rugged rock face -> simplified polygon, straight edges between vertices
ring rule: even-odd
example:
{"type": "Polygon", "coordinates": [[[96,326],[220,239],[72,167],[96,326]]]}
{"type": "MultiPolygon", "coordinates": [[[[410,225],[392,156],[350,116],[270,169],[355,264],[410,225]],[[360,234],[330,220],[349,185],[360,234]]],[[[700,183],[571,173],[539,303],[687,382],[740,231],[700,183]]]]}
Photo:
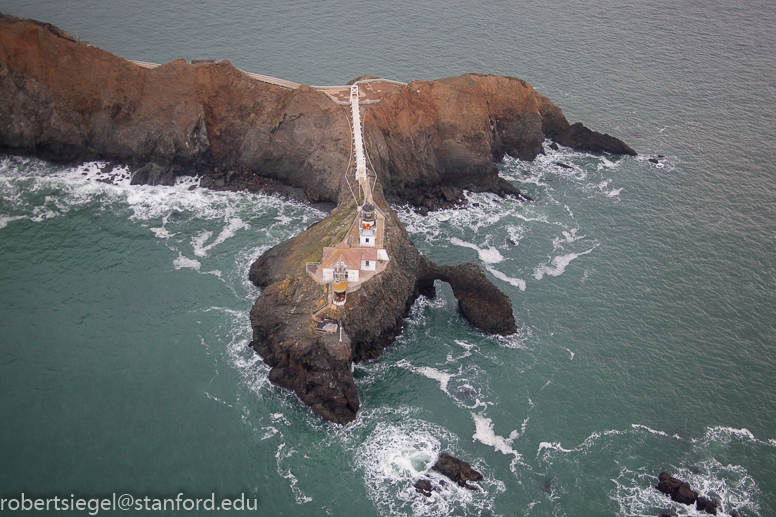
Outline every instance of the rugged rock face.
{"type": "Polygon", "coordinates": [[[665,472],[661,472],[658,479],[660,483],[654,488],[667,495],[673,500],[682,504],[690,505],[695,503],[698,497],[698,493],[692,490],[689,484],[673,477],[665,472]]]}
{"type": "MultiPolygon", "coordinates": [[[[482,479],[483,475],[472,468],[470,464],[446,453],[442,453],[435,464],[432,466],[432,470],[436,471],[447,477],[462,487],[472,490],[478,490],[477,487],[468,483],[470,481],[478,481],[482,479]]],[[[446,483],[442,480],[438,486],[429,477],[422,477],[416,481],[413,485],[417,492],[427,497],[431,496],[433,491],[439,492],[446,483]]]]}
{"type": "Polygon", "coordinates": [[[478,481],[482,479],[483,475],[472,468],[470,464],[464,461],[454,457],[446,453],[442,453],[432,469],[446,476],[455,482],[460,486],[475,490],[476,488],[468,484],[468,481],[478,481]]]}
{"type": "Polygon", "coordinates": [[[689,484],[671,476],[665,472],[661,472],[658,479],[659,483],[655,488],[661,492],[667,495],[673,500],[682,504],[689,505],[695,504],[698,511],[704,511],[712,515],[717,515],[719,503],[712,499],[703,496],[699,496],[697,492],[692,490],[689,484]]]}
{"type": "MultiPolygon", "coordinates": [[[[260,189],[260,177],[302,189],[310,200],[338,203],[342,194],[338,179],[348,162],[350,146],[347,111],[320,92],[304,86],[294,91],[253,80],[226,62],[194,66],[180,59],[149,70],[94,47],[78,44],[70,35],[49,24],[0,15],[0,151],[31,154],[61,162],[101,159],[137,165],[135,183],[170,184],[178,174],[205,173],[210,187],[260,189]],[[232,175],[211,175],[211,171],[239,171],[244,180],[231,184],[232,175]]],[[[365,147],[388,197],[411,202],[438,199],[428,210],[452,202],[444,192],[428,193],[437,186],[518,196],[520,191],[498,176],[494,165],[506,154],[529,161],[542,151],[544,137],[554,138],[563,145],[599,152],[635,154],[631,149],[617,139],[588,130],[580,124],[570,125],[558,107],[520,79],[470,74],[436,81],[418,81],[385,94],[380,104],[364,107],[365,147]]]]}
{"type": "Polygon", "coordinates": [[[520,79],[471,74],[435,81],[416,81],[384,93],[379,104],[361,107],[367,154],[379,180],[375,200],[385,215],[385,247],[391,259],[387,270],[365,283],[340,310],[325,309],[325,292],[306,272],[306,263],[320,261],[322,248],[340,242],[355,215],[355,205],[344,177],[351,153],[349,111],[308,85],[292,90],[254,80],[227,62],[194,66],[180,59],[149,70],[94,47],[79,44],[68,34],[48,24],[0,15],[0,151],[34,155],[64,163],[97,159],[134,165],[133,183],[170,185],[179,174],[203,173],[202,186],[219,189],[303,191],[308,200],[338,205],[327,218],[264,254],[251,268],[250,279],[263,290],[251,311],[253,347],[272,368],[269,380],[293,391],[319,415],[335,423],[353,421],[360,405],[350,369],[353,362],[377,358],[401,330],[403,320],[418,295],[433,296],[435,279],[451,283],[464,317],[481,330],[507,335],[517,330],[510,302],[476,265],[437,266],[420,255],[385,198],[408,201],[426,210],[463,203],[462,189],[520,196],[519,190],[500,176],[494,164],[507,155],[530,161],[543,151],[544,137],[555,138],[560,144],[600,152],[636,154],[618,139],[592,132],[580,124],[570,125],[558,107],[520,79]],[[342,337],[315,332],[313,312],[341,322],[342,337]]]}

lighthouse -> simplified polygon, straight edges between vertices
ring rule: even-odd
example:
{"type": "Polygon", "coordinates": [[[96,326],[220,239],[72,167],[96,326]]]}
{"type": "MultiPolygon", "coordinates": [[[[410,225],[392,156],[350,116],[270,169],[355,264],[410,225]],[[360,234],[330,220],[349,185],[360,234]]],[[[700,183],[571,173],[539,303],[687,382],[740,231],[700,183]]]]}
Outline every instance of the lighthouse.
{"type": "Polygon", "coordinates": [[[359,228],[360,242],[360,246],[365,247],[375,247],[376,225],[376,217],[374,205],[368,203],[363,205],[360,214],[359,228]]]}

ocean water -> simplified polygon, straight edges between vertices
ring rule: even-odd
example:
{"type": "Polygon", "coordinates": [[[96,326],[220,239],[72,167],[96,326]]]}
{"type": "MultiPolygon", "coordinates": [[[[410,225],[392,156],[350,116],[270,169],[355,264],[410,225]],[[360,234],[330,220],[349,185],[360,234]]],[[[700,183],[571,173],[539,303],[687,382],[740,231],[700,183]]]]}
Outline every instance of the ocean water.
{"type": "Polygon", "coordinates": [[[258,498],[258,515],[408,515],[655,516],[672,508],[681,515],[699,515],[695,510],[671,502],[652,488],[660,471],[670,471],[739,516],[776,515],[776,183],[773,178],[776,134],[776,9],[764,2],[519,3],[515,2],[330,2],[137,3],[0,0],[0,12],[48,21],[122,57],[162,63],[177,58],[226,58],[245,70],[312,84],[342,83],[364,73],[402,80],[433,79],[475,70],[522,77],[562,107],[568,118],[620,137],[641,154],[633,159],[560,149],[529,163],[506,159],[498,169],[536,201],[531,203],[471,193],[469,209],[421,216],[397,206],[415,245],[437,263],[477,262],[512,300],[520,333],[507,338],[484,335],[463,321],[450,288],[441,284],[436,300],[418,299],[400,337],[379,360],[354,368],[363,409],[355,423],[343,428],[320,421],[290,393],[268,383],[266,366],[245,346],[251,337],[248,312],[259,291],[246,280],[249,266],[260,254],[326,215],[319,209],[269,196],[189,190],[197,178],[182,178],[175,187],[130,186],[124,170],[108,185],[98,162],[66,168],[31,158],[0,156],[0,497],[101,497],[116,492],[141,497],[235,497],[258,498]],[[449,485],[427,500],[411,486],[443,450],[465,459],[485,475],[476,492],[449,485]]]}

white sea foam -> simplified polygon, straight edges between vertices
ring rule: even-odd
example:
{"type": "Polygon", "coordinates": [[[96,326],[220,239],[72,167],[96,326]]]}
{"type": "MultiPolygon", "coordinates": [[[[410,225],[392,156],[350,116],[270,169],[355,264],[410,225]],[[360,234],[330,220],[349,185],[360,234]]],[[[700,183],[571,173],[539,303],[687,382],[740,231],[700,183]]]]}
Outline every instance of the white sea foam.
{"type": "Polygon", "coordinates": [[[28,218],[24,216],[4,216],[0,215],[0,229],[6,227],[9,222],[17,220],[26,219],[28,218]]]}
{"type": "Polygon", "coordinates": [[[553,450],[565,453],[570,453],[574,451],[574,449],[566,449],[561,446],[560,442],[541,442],[537,451],[537,457],[544,449],[553,450]]]}
{"type": "Polygon", "coordinates": [[[592,248],[584,252],[578,253],[572,253],[565,255],[553,257],[551,260],[551,265],[545,264],[538,267],[534,270],[534,276],[537,280],[541,280],[545,275],[558,276],[562,274],[571,262],[581,256],[591,253],[598,245],[597,245],[592,248]]]}
{"type": "Polygon", "coordinates": [[[473,413],[471,414],[475,424],[475,432],[473,436],[473,440],[478,441],[484,444],[492,447],[497,451],[505,455],[513,455],[512,466],[521,459],[521,455],[517,451],[512,448],[513,441],[519,437],[519,433],[516,429],[511,432],[508,438],[503,437],[495,434],[492,419],[473,413]]]}
{"type": "Polygon", "coordinates": [[[227,224],[212,243],[205,245],[205,242],[212,236],[212,232],[205,231],[196,237],[191,239],[195,255],[202,257],[207,257],[208,251],[227,240],[228,238],[233,237],[238,230],[245,229],[250,229],[250,225],[242,221],[238,216],[234,218],[230,218],[227,224]]]}
{"type": "Polygon", "coordinates": [[[226,406],[231,408],[235,408],[234,407],[233,405],[226,402],[218,397],[207,392],[205,392],[205,396],[206,395],[208,399],[213,400],[226,406]]]}
{"type": "Polygon", "coordinates": [[[194,259],[190,259],[186,257],[179,253],[179,256],[173,261],[173,265],[176,270],[179,270],[183,268],[190,268],[199,271],[202,264],[198,260],[194,259]]]}
{"type": "Polygon", "coordinates": [[[665,437],[668,437],[669,435],[663,431],[656,430],[644,425],[638,424],[632,424],[631,426],[633,429],[642,430],[646,431],[652,434],[654,434],[665,437]]]}
{"type": "Polygon", "coordinates": [[[497,278],[519,288],[522,292],[526,290],[526,283],[524,279],[510,277],[499,271],[489,265],[486,265],[486,269],[497,278]]]}
{"type": "Polygon", "coordinates": [[[358,447],[354,455],[355,466],[363,473],[367,494],[381,515],[397,516],[410,514],[418,516],[479,515],[486,509],[492,508],[494,497],[505,490],[503,483],[494,480],[487,475],[488,470],[472,460],[473,467],[486,474],[486,478],[476,483],[481,489],[477,491],[471,491],[461,487],[430,469],[442,451],[446,451],[455,454],[456,439],[454,435],[438,425],[406,416],[398,423],[378,421],[374,429],[358,447]],[[419,478],[428,478],[437,488],[429,498],[417,493],[413,485],[419,478]]]}
{"type": "Polygon", "coordinates": [[[761,440],[756,437],[747,428],[737,428],[721,426],[707,428],[704,438],[691,440],[695,443],[705,445],[712,442],[721,443],[729,443],[735,440],[761,445],[776,446],[776,440],[772,439],[765,440],[761,440]]]}
{"type": "Polygon", "coordinates": [[[265,426],[261,428],[265,432],[261,439],[263,441],[273,437],[279,433],[278,429],[272,426],[265,426]]]}
{"type": "Polygon", "coordinates": [[[454,245],[473,249],[477,251],[481,261],[487,264],[492,264],[501,262],[504,258],[498,250],[491,246],[485,248],[481,248],[474,244],[463,241],[455,237],[454,237],[449,240],[454,245]]]}
{"type": "MultiPolygon", "coordinates": [[[[687,482],[702,496],[712,498],[720,503],[720,514],[729,515],[733,510],[742,515],[761,515],[759,501],[761,494],[758,484],[743,466],[735,465],[724,465],[713,458],[696,464],[691,467],[674,467],[670,469],[675,476],[687,482]]],[[[618,477],[611,480],[615,486],[611,493],[611,498],[618,503],[619,510],[617,515],[627,517],[653,514],[654,510],[672,511],[679,515],[698,516],[707,516],[707,513],[698,511],[694,506],[688,506],[672,501],[654,488],[656,474],[650,469],[633,470],[622,466],[618,477]]]]}
{"type": "Polygon", "coordinates": [[[294,455],[296,451],[291,448],[286,449],[286,443],[281,443],[278,447],[275,456],[277,463],[277,473],[282,477],[289,480],[291,489],[294,495],[297,504],[305,504],[312,501],[313,499],[305,494],[297,485],[299,480],[296,477],[291,471],[290,467],[285,467],[284,463],[294,455]]]}

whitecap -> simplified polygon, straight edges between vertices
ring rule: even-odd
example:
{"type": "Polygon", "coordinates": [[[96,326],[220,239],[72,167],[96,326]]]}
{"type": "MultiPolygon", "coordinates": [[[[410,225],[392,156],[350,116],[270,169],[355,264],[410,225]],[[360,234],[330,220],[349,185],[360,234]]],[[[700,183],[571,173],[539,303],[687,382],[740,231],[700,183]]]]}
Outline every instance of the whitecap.
{"type": "Polygon", "coordinates": [[[537,457],[544,449],[553,450],[565,453],[570,453],[574,451],[574,449],[566,449],[561,446],[560,442],[541,442],[537,451],[537,457]]]}
{"type": "Polygon", "coordinates": [[[176,270],[179,270],[183,268],[190,268],[199,271],[201,264],[198,260],[194,259],[190,259],[186,257],[179,253],[179,256],[173,261],[173,265],[176,270]]]}
{"type": "Polygon", "coordinates": [[[9,222],[17,220],[25,219],[28,217],[22,216],[4,216],[0,215],[0,229],[6,227],[9,222]]]}
{"type": "Polygon", "coordinates": [[[201,257],[208,257],[207,252],[216,246],[224,242],[229,238],[234,236],[237,231],[243,229],[250,229],[250,225],[244,222],[238,216],[230,219],[228,223],[222,230],[213,242],[207,245],[204,244],[212,236],[212,232],[204,231],[196,237],[192,238],[192,244],[194,248],[194,255],[201,257]]]}
{"type": "Polygon", "coordinates": [[[512,442],[520,436],[517,430],[513,430],[508,438],[503,437],[495,434],[492,419],[473,413],[471,414],[475,424],[475,432],[472,438],[474,441],[478,441],[484,444],[492,447],[497,451],[505,455],[514,455],[513,465],[522,457],[517,451],[512,448],[512,442]]]}
{"type": "Polygon", "coordinates": [[[362,471],[367,494],[380,515],[391,515],[444,516],[454,514],[479,515],[486,509],[492,509],[496,494],[505,491],[504,483],[489,478],[487,471],[475,462],[471,462],[474,468],[486,474],[486,478],[475,484],[481,489],[474,492],[460,486],[430,469],[443,450],[457,456],[455,449],[456,437],[445,429],[433,423],[404,416],[399,423],[379,421],[363,443],[358,445],[354,455],[355,467],[362,471]],[[436,488],[428,498],[416,492],[413,485],[420,478],[428,478],[436,488]]]}
{"type": "Polygon", "coordinates": [[[590,254],[595,248],[597,245],[589,250],[579,253],[572,253],[565,255],[553,257],[551,261],[552,266],[545,264],[536,268],[534,272],[534,276],[537,280],[541,280],[545,274],[552,276],[558,276],[562,274],[570,263],[570,262],[583,255],[590,254]]]}
{"type": "Polygon", "coordinates": [[[486,269],[497,278],[519,288],[522,292],[526,290],[526,283],[524,279],[510,277],[489,265],[486,265],[486,269]]]}
{"type": "Polygon", "coordinates": [[[665,437],[668,437],[668,434],[663,431],[656,430],[644,425],[638,424],[633,424],[630,426],[634,429],[640,430],[644,430],[652,434],[654,434],[665,437]]]}
{"type": "Polygon", "coordinates": [[[487,264],[494,264],[502,261],[503,257],[497,249],[491,246],[487,248],[480,248],[475,244],[463,241],[455,237],[454,237],[449,240],[453,245],[470,248],[477,251],[481,261],[487,264]]]}

